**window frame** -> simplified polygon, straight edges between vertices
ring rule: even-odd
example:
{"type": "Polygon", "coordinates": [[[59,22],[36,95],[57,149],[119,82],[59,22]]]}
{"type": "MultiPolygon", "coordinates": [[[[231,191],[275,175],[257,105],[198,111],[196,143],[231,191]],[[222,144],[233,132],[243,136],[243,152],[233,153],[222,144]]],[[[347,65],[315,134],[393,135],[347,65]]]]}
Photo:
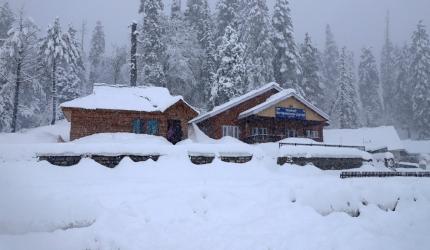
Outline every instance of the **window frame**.
{"type": "Polygon", "coordinates": [[[239,139],[240,135],[240,130],[239,126],[229,125],[222,125],[222,137],[229,136],[239,139]]]}
{"type": "Polygon", "coordinates": [[[286,137],[289,138],[297,138],[298,136],[297,130],[295,129],[287,128],[285,134],[286,132],[286,137]],[[290,136],[290,132],[292,132],[293,136],[290,136]]]}
{"type": "Polygon", "coordinates": [[[158,136],[159,134],[159,124],[160,124],[158,120],[154,119],[150,119],[146,121],[146,134],[151,135],[158,136]],[[152,131],[151,124],[156,124],[156,129],[155,133],[151,133],[152,131]]]}

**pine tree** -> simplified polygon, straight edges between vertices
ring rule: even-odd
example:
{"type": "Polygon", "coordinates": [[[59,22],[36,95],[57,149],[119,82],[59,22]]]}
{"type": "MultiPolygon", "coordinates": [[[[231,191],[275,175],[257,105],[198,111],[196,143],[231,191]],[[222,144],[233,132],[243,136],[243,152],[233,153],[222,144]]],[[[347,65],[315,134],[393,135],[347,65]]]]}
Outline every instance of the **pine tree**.
{"type": "Polygon", "coordinates": [[[171,19],[182,18],[181,7],[181,0],[172,0],[171,9],[171,19]]]}
{"type": "Polygon", "coordinates": [[[271,29],[268,8],[265,0],[250,0],[244,2],[243,12],[241,10],[239,29],[239,40],[245,45],[245,60],[247,67],[247,79],[246,77],[247,90],[252,90],[266,83],[274,80],[273,63],[274,48],[270,39],[271,37],[271,29]]]}
{"type": "Polygon", "coordinates": [[[212,77],[215,70],[215,46],[213,40],[213,25],[207,0],[187,0],[185,12],[185,20],[187,24],[196,35],[201,51],[199,58],[201,67],[200,68],[200,73],[198,79],[197,91],[204,94],[201,97],[200,103],[207,103],[210,94],[207,90],[211,87],[209,85],[212,80],[212,77]]]}
{"type": "Polygon", "coordinates": [[[316,48],[312,44],[311,38],[308,33],[306,33],[304,43],[302,44],[300,53],[301,55],[300,66],[302,70],[301,81],[301,85],[304,92],[304,96],[314,104],[320,107],[324,101],[324,96],[323,89],[321,85],[321,81],[319,65],[318,60],[318,52],[316,48]]]}
{"type": "Polygon", "coordinates": [[[237,32],[228,25],[218,50],[218,59],[220,63],[214,78],[214,82],[212,86],[211,95],[211,102],[212,106],[216,106],[226,102],[232,98],[237,96],[243,94],[245,85],[243,86],[245,74],[244,53],[243,45],[239,42],[237,32]]]}
{"type": "Polygon", "coordinates": [[[411,85],[410,72],[410,50],[408,46],[404,44],[403,48],[395,48],[394,51],[395,71],[394,81],[395,85],[395,89],[393,98],[396,100],[393,104],[394,105],[393,110],[397,110],[393,114],[396,121],[398,127],[408,132],[408,138],[411,138],[411,128],[413,127],[412,92],[413,88],[411,85]]]}
{"type": "Polygon", "coordinates": [[[218,43],[216,44],[220,43],[224,35],[225,30],[227,26],[229,26],[234,29],[237,30],[238,26],[238,18],[237,16],[239,12],[240,4],[240,0],[220,0],[217,2],[216,9],[217,12],[216,17],[216,30],[215,35],[217,39],[218,43]]]}
{"type": "MultiPolygon", "coordinates": [[[[198,88],[201,68],[200,57],[204,52],[197,39],[197,35],[187,23],[184,19],[184,14],[172,3],[171,16],[167,32],[167,59],[165,73],[166,71],[167,85],[172,94],[182,95],[194,105],[199,106],[203,105],[203,95],[196,97],[195,93],[198,88]]],[[[175,3],[178,0],[174,0],[175,3]]]]}
{"type": "Polygon", "coordinates": [[[12,27],[12,25],[15,20],[14,14],[11,9],[8,2],[5,2],[0,8],[0,47],[3,43],[3,39],[6,39],[8,36],[8,32],[12,27]]]}
{"type": "Polygon", "coordinates": [[[163,38],[165,32],[162,21],[163,10],[164,6],[162,0],[141,0],[141,3],[139,12],[143,14],[143,25],[140,33],[141,49],[140,47],[141,52],[142,66],[140,75],[142,81],[146,84],[158,86],[166,86],[166,80],[163,62],[165,59],[165,55],[166,47],[164,43],[163,38]]]}
{"type": "Polygon", "coordinates": [[[430,44],[429,37],[424,25],[421,20],[417,26],[417,30],[413,32],[411,48],[411,64],[410,71],[413,88],[412,94],[413,114],[413,118],[417,133],[419,139],[426,139],[430,138],[430,44]]]}
{"type": "Polygon", "coordinates": [[[274,46],[276,52],[273,60],[274,76],[276,81],[283,86],[295,88],[297,91],[302,92],[299,82],[299,78],[301,71],[299,62],[300,60],[298,50],[294,40],[294,36],[293,27],[288,0],[276,0],[272,19],[272,23],[274,31],[273,38],[272,38],[274,46]]]}
{"type": "Polygon", "coordinates": [[[37,37],[38,28],[32,21],[23,17],[23,13],[21,11],[19,18],[13,23],[3,44],[0,51],[1,59],[0,61],[3,71],[1,75],[3,79],[4,85],[0,87],[1,94],[0,106],[2,110],[1,117],[5,119],[0,127],[5,128],[10,127],[12,132],[16,132],[17,128],[17,119],[21,112],[20,108],[23,104],[21,95],[23,92],[23,87],[30,88],[36,87],[37,82],[35,82],[33,75],[36,69],[35,57],[36,53],[37,37]]]}
{"type": "Polygon", "coordinates": [[[393,123],[392,117],[397,111],[393,109],[395,105],[396,100],[394,98],[395,94],[395,81],[394,77],[395,73],[394,70],[395,64],[393,51],[394,47],[391,41],[390,32],[390,23],[389,14],[387,14],[386,21],[385,37],[385,41],[382,49],[380,69],[381,75],[381,80],[383,103],[385,111],[385,121],[388,125],[393,123]]]}
{"type": "Polygon", "coordinates": [[[382,103],[380,99],[380,89],[379,74],[377,69],[376,60],[370,48],[363,48],[358,72],[359,76],[359,91],[365,117],[365,125],[371,127],[375,127],[381,125],[383,116],[383,112],[382,103]]]}
{"type": "Polygon", "coordinates": [[[331,112],[332,116],[337,123],[340,128],[356,128],[360,126],[359,115],[357,105],[358,101],[357,92],[354,85],[353,78],[353,74],[348,57],[349,57],[348,53],[345,47],[344,47],[340,56],[339,63],[339,68],[338,70],[339,74],[338,78],[336,82],[337,88],[336,98],[331,112]]]}
{"type": "Polygon", "coordinates": [[[335,95],[332,90],[337,89],[336,82],[338,78],[339,74],[339,51],[337,45],[335,41],[334,36],[329,25],[327,24],[325,34],[326,32],[325,48],[322,57],[323,66],[322,70],[323,76],[323,80],[325,88],[326,102],[323,108],[327,110],[332,107],[335,97],[335,95]]]}
{"type": "Polygon", "coordinates": [[[40,49],[39,50],[39,55],[42,65],[49,69],[49,77],[51,81],[51,96],[52,112],[51,125],[55,124],[58,114],[57,110],[58,100],[64,87],[57,84],[62,77],[60,74],[66,69],[75,74],[81,62],[79,47],[75,47],[77,43],[72,42],[74,39],[74,35],[70,33],[63,33],[61,29],[59,18],[56,18],[53,24],[48,27],[47,34],[42,40],[40,49]]]}
{"type": "Polygon", "coordinates": [[[88,59],[90,63],[90,73],[89,77],[90,85],[99,82],[102,77],[102,73],[104,66],[105,41],[105,37],[103,25],[100,21],[97,21],[94,29],[92,35],[91,41],[91,45],[88,59]]]}

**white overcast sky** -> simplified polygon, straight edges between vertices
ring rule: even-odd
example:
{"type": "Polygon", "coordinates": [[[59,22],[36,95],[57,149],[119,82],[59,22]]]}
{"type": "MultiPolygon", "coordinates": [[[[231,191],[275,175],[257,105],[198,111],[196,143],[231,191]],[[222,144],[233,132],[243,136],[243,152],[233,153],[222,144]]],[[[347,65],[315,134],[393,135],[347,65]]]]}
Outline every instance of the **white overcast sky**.
{"type": "MultiPolygon", "coordinates": [[[[379,50],[383,41],[384,21],[387,10],[391,12],[392,37],[395,42],[401,45],[405,42],[410,40],[411,33],[420,19],[423,19],[426,25],[430,26],[430,0],[290,0],[296,36],[296,40],[301,42],[306,32],[310,33],[315,43],[321,48],[324,41],[324,29],[326,24],[330,24],[334,33],[339,46],[346,46],[357,52],[364,46],[372,46],[375,50],[379,50]]],[[[137,13],[140,0],[8,0],[15,10],[23,6],[27,15],[32,17],[35,21],[44,31],[57,15],[63,24],[71,23],[78,28],[84,19],[88,24],[88,29],[92,30],[94,23],[98,20],[102,21],[105,27],[106,41],[107,46],[115,44],[121,45],[128,44],[128,26],[130,22],[141,18],[137,13]]],[[[170,10],[170,0],[164,0],[166,12],[170,10]]],[[[271,9],[275,0],[268,0],[268,4],[271,9]]],[[[209,0],[212,8],[217,0],[209,0]]],[[[183,5],[187,0],[182,0],[183,5]]],[[[6,0],[0,0],[3,4],[6,0]]],[[[375,51],[378,55],[380,51],[375,51]]]]}

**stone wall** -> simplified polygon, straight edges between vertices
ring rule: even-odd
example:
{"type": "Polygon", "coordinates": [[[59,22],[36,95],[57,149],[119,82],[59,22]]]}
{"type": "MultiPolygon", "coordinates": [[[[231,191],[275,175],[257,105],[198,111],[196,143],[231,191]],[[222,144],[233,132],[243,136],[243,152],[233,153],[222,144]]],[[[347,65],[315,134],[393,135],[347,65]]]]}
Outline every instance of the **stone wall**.
{"type": "Polygon", "coordinates": [[[317,167],[323,170],[338,170],[358,168],[362,166],[365,160],[360,158],[315,158],[293,157],[278,157],[277,162],[279,165],[283,165],[286,163],[296,164],[297,165],[304,166],[308,164],[312,164],[317,167]]]}

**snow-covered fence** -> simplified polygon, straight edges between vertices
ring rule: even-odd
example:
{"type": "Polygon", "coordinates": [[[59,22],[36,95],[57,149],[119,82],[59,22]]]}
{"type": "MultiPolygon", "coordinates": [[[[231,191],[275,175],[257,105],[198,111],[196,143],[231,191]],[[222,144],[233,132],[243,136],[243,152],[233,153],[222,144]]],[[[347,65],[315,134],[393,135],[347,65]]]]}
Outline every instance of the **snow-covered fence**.
{"type": "Polygon", "coordinates": [[[343,179],[348,178],[356,178],[375,177],[383,178],[386,177],[430,177],[430,172],[379,172],[360,172],[355,171],[351,172],[341,172],[340,177],[341,178],[343,179]]]}

